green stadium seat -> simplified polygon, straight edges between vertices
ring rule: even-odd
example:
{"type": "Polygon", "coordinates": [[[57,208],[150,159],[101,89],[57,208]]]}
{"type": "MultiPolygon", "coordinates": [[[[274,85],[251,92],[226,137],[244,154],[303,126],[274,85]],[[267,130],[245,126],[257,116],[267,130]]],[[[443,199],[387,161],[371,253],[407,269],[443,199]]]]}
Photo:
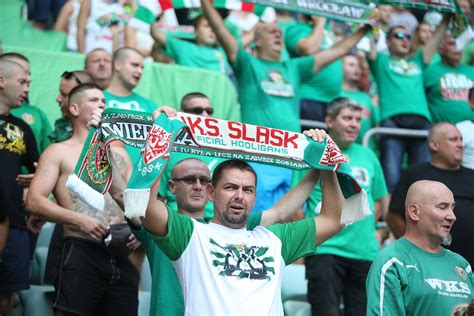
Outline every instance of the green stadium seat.
{"type": "Polygon", "coordinates": [[[283,305],[284,310],[284,314],[287,316],[311,316],[311,305],[307,302],[288,300],[283,305]]]}
{"type": "Polygon", "coordinates": [[[289,300],[306,301],[307,289],[307,281],[305,277],[305,265],[301,264],[289,264],[285,269],[283,273],[282,285],[282,289],[281,294],[283,303],[289,300]]]}

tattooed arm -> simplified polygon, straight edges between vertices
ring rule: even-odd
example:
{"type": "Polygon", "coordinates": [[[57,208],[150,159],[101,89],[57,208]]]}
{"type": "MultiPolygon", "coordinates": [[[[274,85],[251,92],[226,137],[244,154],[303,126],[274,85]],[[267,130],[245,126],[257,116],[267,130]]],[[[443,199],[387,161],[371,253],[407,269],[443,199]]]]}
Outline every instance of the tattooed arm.
{"type": "MultiPolygon", "coordinates": [[[[99,240],[107,234],[107,228],[102,222],[97,219],[61,206],[48,199],[49,194],[53,192],[59,180],[61,173],[61,165],[63,162],[63,154],[69,150],[62,144],[53,144],[47,148],[40,158],[37,169],[29,190],[26,203],[28,211],[35,215],[56,223],[66,224],[76,226],[91,239],[99,240]]],[[[64,195],[68,194],[65,188],[61,189],[65,191],[64,195]]],[[[58,201],[63,199],[55,196],[58,201]]]]}

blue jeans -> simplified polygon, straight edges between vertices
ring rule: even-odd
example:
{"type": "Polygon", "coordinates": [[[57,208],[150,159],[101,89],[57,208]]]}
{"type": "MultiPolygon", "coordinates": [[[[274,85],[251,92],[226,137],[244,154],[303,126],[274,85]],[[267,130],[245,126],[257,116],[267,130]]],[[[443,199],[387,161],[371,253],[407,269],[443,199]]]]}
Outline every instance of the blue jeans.
{"type": "MultiPolygon", "coordinates": [[[[381,136],[380,140],[381,162],[388,190],[392,192],[399,179],[401,172],[401,168],[404,154],[408,153],[408,164],[410,165],[425,162],[430,160],[430,156],[426,139],[388,136],[381,136]]],[[[390,118],[382,121],[380,125],[382,127],[399,128],[399,126],[390,118]]],[[[422,129],[427,131],[431,125],[428,121],[422,129]]]]}

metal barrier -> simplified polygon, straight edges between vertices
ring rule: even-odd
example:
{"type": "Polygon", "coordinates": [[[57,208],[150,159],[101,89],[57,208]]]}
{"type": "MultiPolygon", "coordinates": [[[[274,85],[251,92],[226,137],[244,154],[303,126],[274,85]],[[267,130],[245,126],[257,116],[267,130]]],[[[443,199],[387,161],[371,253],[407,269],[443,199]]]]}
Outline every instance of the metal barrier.
{"type": "Polygon", "coordinates": [[[312,128],[327,129],[327,125],[323,122],[311,120],[302,119],[301,118],[300,123],[302,127],[302,130],[304,130],[303,127],[308,128],[312,128]]]}
{"type": "Polygon", "coordinates": [[[363,138],[362,145],[368,148],[369,144],[369,138],[377,134],[385,135],[398,136],[414,138],[428,138],[428,130],[420,130],[408,129],[394,128],[380,127],[376,127],[368,130],[365,134],[363,138]]]}
{"type": "MultiPolygon", "coordinates": [[[[383,135],[399,136],[403,137],[416,138],[427,138],[428,134],[428,130],[403,129],[401,128],[376,127],[375,127],[368,130],[365,134],[363,138],[362,145],[368,148],[370,138],[378,134],[383,135]]],[[[323,122],[318,121],[301,119],[300,122],[302,129],[307,128],[314,128],[327,129],[327,125],[323,122]]]]}

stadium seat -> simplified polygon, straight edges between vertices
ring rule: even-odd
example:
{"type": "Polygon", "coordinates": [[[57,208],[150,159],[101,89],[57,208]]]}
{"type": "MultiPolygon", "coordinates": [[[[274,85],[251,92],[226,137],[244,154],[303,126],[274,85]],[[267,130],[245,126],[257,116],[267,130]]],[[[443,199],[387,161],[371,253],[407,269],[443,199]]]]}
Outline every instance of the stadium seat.
{"type": "Polygon", "coordinates": [[[139,301],[138,312],[138,316],[147,316],[149,315],[151,296],[151,292],[149,291],[139,291],[139,301]]]}
{"type": "Polygon", "coordinates": [[[151,277],[151,273],[149,263],[147,256],[145,256],[144,259],[141,270],[140,283],[140,290],[145,291],[151,291],[151,284],[152,282],[151,277]]]}
{"type": "Polygon", "coordinates": [[[298,301],[292,300],[287,300],[283,305],[284,310],[284,314],[287,316],[311,316],[311,305],[307,302],[298,301]]]}
{"type": "Polygon", "coordinates": [[[54,287],[50,285],[31,285],[29,290],[20,291],[19,294],[20,300],[23,306],[25,316],[31,316],[29,315],[40,316],[53,316],[53,311],[52,307],[54,296],[54,287]]]}
{"type": "Polygon", "coordinates": [[[53,231],[54,231],[55,225],[54,223],[46,222],[43,226],[38,236],[36,247],[49,247],[50,242],[53,231]]]}
{"type": "Polygon", "coordinates": [[[287,300],[306,301],[307,287],[307,281],[305,278],[305,266],[301,264],[291,264],[286,267],[283,274],[282,287],[282,292],[281,294],[282,298],[282,302],[286,302],[287,300]]]}
{"type": "Polygon", "coordinates": [[[30,284],[38,285],[42,285],[44,282],[44,278],[46,266],[47,257],[48,253],[48,246],[41,246],[36,248],[34,254],[33,259],[31,263],[30,280],[30,284]]]}

